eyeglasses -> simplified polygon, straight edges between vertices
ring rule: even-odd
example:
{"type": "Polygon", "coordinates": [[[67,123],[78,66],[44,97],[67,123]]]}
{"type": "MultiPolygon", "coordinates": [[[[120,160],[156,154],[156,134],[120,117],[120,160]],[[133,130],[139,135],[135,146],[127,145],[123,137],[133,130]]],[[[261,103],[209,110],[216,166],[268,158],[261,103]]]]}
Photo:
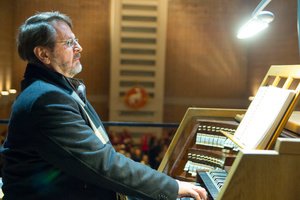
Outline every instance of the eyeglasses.
{"type": "Polygon", "coordinates": [[[79,41],[78,38],[71,38],[67,40],[56,41],[58,42],[56,43],[63,43],[68,47],[73,48],[76,44],[80,44],[77,42],[79,41]]]}

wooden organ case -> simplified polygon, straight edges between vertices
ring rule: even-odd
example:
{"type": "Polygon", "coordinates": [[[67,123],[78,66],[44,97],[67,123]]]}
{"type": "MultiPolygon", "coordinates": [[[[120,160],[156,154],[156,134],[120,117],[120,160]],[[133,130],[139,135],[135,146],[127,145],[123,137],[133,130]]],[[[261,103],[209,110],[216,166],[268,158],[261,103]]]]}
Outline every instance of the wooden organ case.
{"type": "Polygon", "coordinates": [[[230,139],[221,133],[222,130],[230,133],[234,133],[239,124],[239,116],[241,116],[247,111],[242,109],[189,108],[183,118],[161,163],[158,170],[167,174],[177,179],[192,182],[197,182],[208,190],[209,199],[227,200],[244,199],[242,200],[271,199],[300,199],[300,193],[299,186],[297,182],[300,178],[300,111],[293,111],[299,96],[300,80],[300,65],[293,65],[291,66],[271,66],[267,75],[263,81],[262,85],[273,85],[277,87],[283,76],[286,81],[280,87],[290,88],[292,81],[290,77],[298,79],[295,88],[298,91],[293,101],[278,126],[267,148],[263,150],[253,149],[241,149],[230,139]],[[269,75],[274,76],[270,82],[269,75]]]}

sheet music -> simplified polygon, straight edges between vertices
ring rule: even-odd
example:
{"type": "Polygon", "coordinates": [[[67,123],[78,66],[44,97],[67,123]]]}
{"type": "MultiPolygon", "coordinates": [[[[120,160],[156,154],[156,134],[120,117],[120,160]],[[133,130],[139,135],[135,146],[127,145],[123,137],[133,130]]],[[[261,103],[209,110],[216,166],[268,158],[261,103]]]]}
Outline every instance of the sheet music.
{"type": "Polygon", "coordinates": [[[252,149],[256,149],[258,148],[263,149],[266,147],[274,132],[280,122],[288,107],[295,95],[295,91],[291,90],[284,89],[271,86],[263,86],[259,88],[259,89],[254,99],[247,110],[243,119],[237,129],[233,137],[243,144],[245,148],[252,149]]]}

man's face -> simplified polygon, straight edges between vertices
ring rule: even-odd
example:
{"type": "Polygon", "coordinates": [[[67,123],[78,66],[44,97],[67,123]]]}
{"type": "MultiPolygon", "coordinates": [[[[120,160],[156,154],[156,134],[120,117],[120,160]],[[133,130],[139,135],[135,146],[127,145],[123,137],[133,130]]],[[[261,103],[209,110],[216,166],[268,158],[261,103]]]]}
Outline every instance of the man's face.
{"type": "Polygon", "coordinates": [[[54,70],[62,74],[67,77],[73,77],[77,74],[81,72],[82,68],[82,66],[80,62],[80,53],[82,50],[82,48],[77,41],[74,40],[75,36],[71,29],[65,22],[61,21],[56,21],[58,22],[53,22],[54,28],[55,28],[57,33],[55,46],[53,50],[50,54],[50,63],[47,65],[54,70]]]}

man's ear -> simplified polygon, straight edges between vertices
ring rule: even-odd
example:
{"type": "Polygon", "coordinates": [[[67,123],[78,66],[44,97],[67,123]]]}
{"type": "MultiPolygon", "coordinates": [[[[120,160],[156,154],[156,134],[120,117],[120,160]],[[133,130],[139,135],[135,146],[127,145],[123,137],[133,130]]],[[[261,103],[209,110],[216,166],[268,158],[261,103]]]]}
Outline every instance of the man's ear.
{"type": "Polygon", "coordinates": [[[33,51],[35,55],[42,63],[46,64],[50,64],[49,53],[49,51],[44,47],[39,46],[35,47],[33,51]]]}

